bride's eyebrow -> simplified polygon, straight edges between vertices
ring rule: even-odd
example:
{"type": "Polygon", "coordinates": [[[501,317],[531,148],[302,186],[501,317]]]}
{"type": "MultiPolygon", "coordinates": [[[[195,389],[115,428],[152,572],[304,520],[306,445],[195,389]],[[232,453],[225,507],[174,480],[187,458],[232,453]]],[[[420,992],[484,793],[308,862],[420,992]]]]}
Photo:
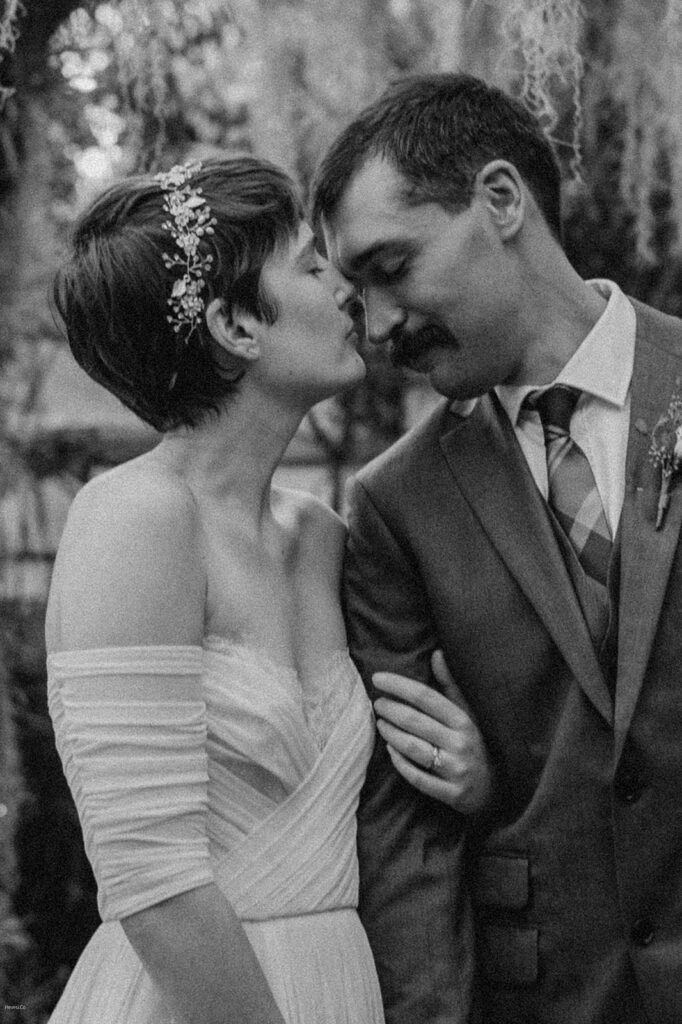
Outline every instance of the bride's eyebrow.
{"type": "Polygon", "coordinates": [[[317,249],[314,237],[310,237],[307,241],[297,253],[294,259],[296,264],[303,264],[317,253],[317,249]]]}

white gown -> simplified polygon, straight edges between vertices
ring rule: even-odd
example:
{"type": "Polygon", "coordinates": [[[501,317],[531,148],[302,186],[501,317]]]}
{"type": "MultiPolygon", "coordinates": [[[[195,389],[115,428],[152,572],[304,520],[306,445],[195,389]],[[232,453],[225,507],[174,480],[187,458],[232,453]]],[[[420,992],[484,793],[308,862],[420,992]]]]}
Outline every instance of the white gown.
{"type": "Polygon", "coordinates": [[[355,811],[374,736],[371,707],[348,653],[339,651],[320,671],[314,686],[305,693],[295,671],[276,665],[252,648],[209,636],[202,647],[156,647],[61,653],[48,659],[48,696],[60,756],[81,817],[85,843],[98,883],[98,901],[103,921],[76,966],[49,1024],[170,1024],[175,1020],[127,940],[118,919],[172,895],[214,880],[240,917],[287,1024],[383,1024],[384,1018],[372,956],[356,911],[358,891],[355,811]]]}

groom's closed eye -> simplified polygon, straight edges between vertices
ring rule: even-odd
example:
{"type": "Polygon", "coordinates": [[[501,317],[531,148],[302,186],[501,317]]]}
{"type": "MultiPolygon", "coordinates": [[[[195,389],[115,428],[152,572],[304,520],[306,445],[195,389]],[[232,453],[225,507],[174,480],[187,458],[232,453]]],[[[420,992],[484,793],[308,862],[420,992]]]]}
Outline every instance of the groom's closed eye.
{"type": "Polygon", "coordinates": [[[405,276],[409,268],[409,260],[401,258],[374,265],[366,271],[364,276],[366,284],[383,285],[389,285],[397,282],[405,276]]]}
{"type": "Polygon", "coordinates": [[[362,269],[361,275],[365,286],[369,285],[384,286],[397,283],[407,276],[413,263],[416,253],[415,247],[402,242],[398,244],[389,244],[372,254],[362,269]]]}

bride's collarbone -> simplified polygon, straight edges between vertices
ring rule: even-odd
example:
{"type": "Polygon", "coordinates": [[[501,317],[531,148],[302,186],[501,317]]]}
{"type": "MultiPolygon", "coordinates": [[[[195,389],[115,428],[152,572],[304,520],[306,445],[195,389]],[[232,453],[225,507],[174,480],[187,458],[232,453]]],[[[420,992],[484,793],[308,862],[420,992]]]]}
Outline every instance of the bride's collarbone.
{"type": "Polygon", "coordinates": [[[326,574],[299,569],[289,573],[281,569],[264,571],[246,559],[224,560],[222,565],[213,565],[210,570],[207,603],[208,633],[227,637],[240,644],[259,648],[274,662],[286,664],[304,674],[325,655],[345,646],[345,633],[338,595],[338,588],[326,574]]]}
{"type": "Polygon", "coordinates": [[[214,593],[250,603],[305,604],[312,600],[324,603],[338,601],[341,559],[338,545],[329,543],[328,538],[321,538],[319,543],[311,543],[311,538],[299,529],[276,526],[264,534],[257,534],[236,524],[231,524],[218,531],[205,531],[204,544],[209,589],[213,584],[214,593]]]}
{"type": "Polygon", "coordinates": [[[271,494],[271,507],[257,523],[237,504],[226,507],[217,503],[201,503],[200,518],[205,545],[213,552],[222,550],[227,558],[252,561],[256,570],[274,568],[292,577],[315,570],[328,573],[338,571],[344,545],[345,527],[341,519],[332,509],[311,495],[280,488],[273,488],[271,494]]]}
{"type": "Polygon", "coordinates": [[[345,638],[337,585],[328,574],[312,566],[262,565],[247,557],[232,558],[221,556],[208,565],[207,610],[208,632],[250,643],[255,641],[281,652],[290,652],[290,657],[301,663],[308,659],[303,649],[309,647],[312,653],[325,645],[345,646],[345,638]]]}
{"type": "Polygon", "coordinates": [[[292,558],[287,552],[266,551],[240,544],[222,547],[216,546],[207,552],[206,565],[209,590],[231,602],[235,600],[241,604],[289,606],[308,603],[312,599],[319,601],[338,601],[339,585],[338,575],[324,560],[316,561],[309,557],[292,558]]]}
{"type": "Polygon", "coordinates": [[[339,598],[341,549],[343,540],[338,518],[318,502],[297,497],[294,502],[280,499],[265,530],[256,530],[234,519],[227,522],[214,519],[206,536],[207,610],[208,631],[260,649],[274,662],[288,665],[304,676],[326,655],[346,646],[339,598]]]}

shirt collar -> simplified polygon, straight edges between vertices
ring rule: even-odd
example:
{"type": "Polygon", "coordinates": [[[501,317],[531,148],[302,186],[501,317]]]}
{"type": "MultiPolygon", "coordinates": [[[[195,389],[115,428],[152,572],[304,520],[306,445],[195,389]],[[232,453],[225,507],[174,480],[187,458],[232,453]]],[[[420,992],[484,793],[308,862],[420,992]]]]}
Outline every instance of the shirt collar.
{"type": "MultiPolygon", "coordinates": [[[[607,306],[591,330],[552,384],[566,384],[609,404],[622,408],[626,400],[633,371],[636,324],[636,318],[633,306],[621,290],[614,282],[602,278],[586,282],[607,299],[607,306]]],[[[510,386],[498,385],[495,390],[513,425],[517,423],[523,401],[531,391],[539,390],[537,385],[510,386]]]]}

